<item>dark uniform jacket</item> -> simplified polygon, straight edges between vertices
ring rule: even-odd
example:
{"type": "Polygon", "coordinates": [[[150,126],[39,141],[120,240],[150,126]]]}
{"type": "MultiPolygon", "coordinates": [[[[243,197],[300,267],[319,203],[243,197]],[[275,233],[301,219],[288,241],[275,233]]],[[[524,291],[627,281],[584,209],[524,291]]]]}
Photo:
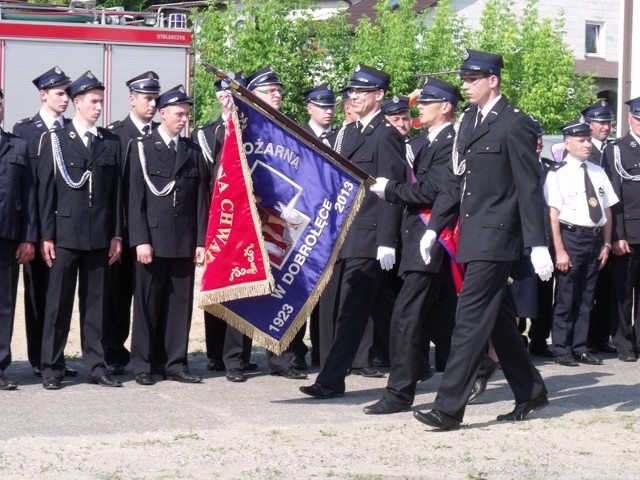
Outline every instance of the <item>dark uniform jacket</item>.
{"type": "Polygon", "coordinates": [[[409,271],[416,271],[439,272],[443,258],[448,256],[439,241],[435,243],[431,253],[431,261],[427,266],[422,259],[419,249],[419,243],[426,230],[426,226],[420,216],[420,209],[431,209],[440,190],[443,178],[447,175],[447,168],[451,176],[451,156],[453,141],[455,133],[453,126],[449,125],[441,130],[429,145],[425,145],[425,140],[421,141],[423,148],[417,152],[417,156],[414,162],[414,168],[416,181],[414,185],[392,181],[388,182],[385,191],[386,198],[393,203],[407,205],[404,212],[402,224],[402,255],[399,273],[402,274],[409,271]]]}
{"type": "Polygon", "coordinates": [[[88,150],[70,121],[64,128],[44,135],[38,163],[38,200],[41,229],[41,239],[52,239],[57,246],[70,249],[89,250],[109,247],[111,239],[115,237],[122,237],[123,216],[121,179],[119,174],[121,163],[121,147],[118,137],[105,128],[97,127],[98,135],[94,138],[92,152],[88,150]],[[52,140],[53,134],[58,137],[63,158],[63,162],[72,182],[78,182],[86,171],[90,171],[92,175],[91,180],[87,180],[82,187],[75,189],[66,184],[62,173],[54,163],[52,140]]]}
{"type": "Polygon", "coordinates": [[[336,135],[338,130],[332,128],[331,131],[324,135],[325,136],[318,137],[315,132],[312,128],[308,122],[301,127],[305,130],[314,136],[324,141],[326,138],[326,142],[329,146],[333,147],[335,140],[336,135]]]}
{"type": "Polygon", "coordinates": [[[478,105],[471,105],[465,109],[456,148],[460,162],[466,160],[466,169],[457,182],[448,177],[433,210],[429,228],[439,233],[455,215],[459,202],[460,230],[457,260],[460,264],[472,261],[515,261],[521,258],[523,247],[542,246],[547,245],[544,223],[544,200],[540,177],[540,164],[535,153],[536,135],[532,121],[525,113],[510,105],[504,96],[497,102],[481,124],[474,130],[478,105]],[[459,188],[448,186],[457,184],[459,188]]]}
{"type": "Polygon", "coordinates": [[[167,258],[193,257],[196,247],[205,245],[209,201],[206,168],[200,147],[187,138],[179,138],[175,160],[157,129],[152,134],[135,142],[130,149],[129,164],[129,237],[131,246],[151,244],[154,250],[154,255],[167,258]],[[138,146],[139,142],[143,145],[146,159],[146,170],[150,181],[157,190],[162,190],[169,183],[175,179],[175,186],[167,196],[156,196],[149,188],[144,179],[138,146]]]}
{"type": "MultiPolygon", "coordinates": [[[[123,162],[126,160],[129,147],[133,140],[142,136],[143,134],[132,120],[129,114],[125,119],[114,122],[107,127],[110,130],[117,135],[120,140],[122,151],[122,156],[123,162]]],[[[152,130],[155,130],[159,124],[156,122],[152,122],[152,130]]]]}
{"type": "Polygon", "coordinates": [[[32,169],[30,167],[26,142],[12,134],[0,130],[0,238],[22,242],[37,242],[38,238],[35,181],[32,169]]]}
{"type": "MultiPolygon", "coordinates": [[[[405,181],[405,141],[395,128],[385,120],[384,115],[380,112],[371,121],[360,134],[354,122],[345,127],[344,139],[340,153],[372,177],[384,177],[392,180],[405,181]]],[[[346,237],[340,254],[340,258],[376,258],[378,246],[397,248],[402,211],[401,207],[380,199],[367,189],[367,193],[346,237]]]]}
{"type": "MultiPolygon", "coordinates": [[[[35,173],[40,146],[43,134],[49,131],[39,112],[35,116],[26,118],[19,121],[13,126],[13,133],[27,142],[27,148],[29,161],[35,176],[35,173]]],[[[64,125],[68,124],[71,120],[64,117],[64,125]]]]}
{"type": "Polygon", "coordinates": [[[632,176],[640,176],[640,145],[630,132],[625,136],[612,142],[605,147],[603,164],[607,165],[611,175],[611,181],[614,191],[621,201],[612,207],[613,221],[612,241],[625,240],[630,244],[635,245],[640,244],[640,182],[622,178],[615,165],[615,148],[619,148],[622,169],[632,176]]]}

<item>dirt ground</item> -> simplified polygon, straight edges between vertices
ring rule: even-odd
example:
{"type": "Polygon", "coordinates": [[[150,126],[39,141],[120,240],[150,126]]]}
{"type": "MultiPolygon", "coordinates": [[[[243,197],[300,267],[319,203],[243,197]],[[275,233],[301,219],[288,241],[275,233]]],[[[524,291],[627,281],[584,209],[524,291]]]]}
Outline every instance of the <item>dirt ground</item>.
{"type": "MultiPolygon", "coordinates": [[[[376,417],[364,415],[361,409],[379,398],[387,380],[348,376],[346,396],[322,402],[302,395],[297,387],[312,383],[318,370],[312,370],[308,381],[293,381],[267,375],[264,350],[254,346],[254,357],[261,369],[244,384],[229,383],[221,373],[207,372],[201,311],[195,311],[190,346],[191,371],[206,377],[201,385],[185,385],[163,380],[152,387],[137,386],[130,371],[125,374],[122,389],[109,389],[84,383],[75,318],[66,353],[82,375],[65,383],[61,391],[44,391],[26,361],[22,309],[19,305],[13,341],[14,362],[6,373],[21,385],[17,391],[0,392],[0,478],[5,479],[321,479],[568,479],[636,479],[640,465],[637,449],[640,426],[639,364],[619,362],[614,356],[604,356],[604,366],[562,367],[547,361],[536,360],[550,392],[550,407],[531,414],[526,422],[512,423],[496,422],[496,415],[511,411],[513,398],[501,372],[497,372],[483,397],[483,403],[468,407],[462,429],[451,432],[434,432],[412,418],[412,412],[376,417]]],[[[430,409],[442,375],[438,374],[418,386],[415,409],[430,409]]]]}

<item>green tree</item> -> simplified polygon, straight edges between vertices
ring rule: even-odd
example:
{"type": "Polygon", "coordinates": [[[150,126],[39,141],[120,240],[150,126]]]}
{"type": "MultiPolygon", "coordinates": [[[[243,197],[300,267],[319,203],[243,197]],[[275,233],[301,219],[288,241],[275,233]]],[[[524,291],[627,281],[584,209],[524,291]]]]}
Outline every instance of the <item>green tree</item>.
{"type": "MultiPolygon", "coordinates": [[[[195,16],[195,43],[196,59],[201,58],[226,71],[243,71],[248,74],[268,65],[272,66],[283,80],[285,91],[282,108],[283,112],[300,122],[306,120],[306,113],[303,107],[302,92],[323,80],[335,84],[342,77],[345,66],[344,56],[347,49],[345,38],[348,32],[343,14],[322,22],[314,20],[313,13],[315,9],[312,0],[246,0],[242,8],[234,8],[234,3],[228,3],[222,7],[212,5],[195,16]]],[[[196,121],[200,123],[208,121],[219,111],[213,92],[213,76],[198,64],[196,68],[195,90],[197,97],[196,121]]]]}

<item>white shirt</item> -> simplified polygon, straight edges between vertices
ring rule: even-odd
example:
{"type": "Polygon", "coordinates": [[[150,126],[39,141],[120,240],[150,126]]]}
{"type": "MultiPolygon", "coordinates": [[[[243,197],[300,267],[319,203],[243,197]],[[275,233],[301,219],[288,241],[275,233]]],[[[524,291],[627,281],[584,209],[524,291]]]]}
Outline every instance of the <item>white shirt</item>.
{"type": "Polygon", "coordinates": [[[158,128],[158,132],[168,148],[169,147],[169,143],[173,140],[176,147],[176,149],[178,144],[179,138],[179,134],[174,137],[169,137],[166,133],[162,128],[158,128]]]}
{"type": "Polygon", "coordinates": [[[148,125],[149,127],[148,131],[151,132],[152,128],[152,122],[145,123],[141,122],[138,118],[131,114],[129,115],[131,120],[141,133],[141,134],[145,134],[144,133],[143,127],[148,125]]]}
{"type": "Polygon", "coordinates": [[[440,132],[442,130],[446,127],[452,123],[450,122],[445,122],[445,123],[434,129],[430,129],[428,135],[427,139],[428,137],[429,142],[433,142],[433,141],[440,132]]]}
{"type": "Polygon", "coordinates": [[[582,162],[567,154],[565,165],[548,173],[544,186],[545,198],[549,207],[556,208],[559,212],[559,220],[570,224],[588,227],[603,226],[606,222],[605,209],[610,207],[619,201],[604,170],[599,166],[588,161],[582,162]],[[594,224],[589,215],[589,208],[587,203],[583,169],[580,167],[584,163],[587,167],[587,172],[597,194],[599,203],[602,210],[602,219],[598,225],[594,224]]]}
{"type": "Polygon", "coordinates": [[[358,119],[361,123],[362,124],[361,131],[364,131],[365,128],[370,122],[381,110],[379,109],[374,112],[372,112],[368,115],[364,117],[358,117],[358,119]]]}
{"type": "Polygon", "coordinates": [[[64,126],[64,117],[61,115],[55,118],[48,113],[44,108],[41,108],[39,113],[43,121],[48,129],[51,130],[56,122],[58,123],[60,127],[64,126]]]}
{"type": "Polygon", "coordinates": [[[497,96],[497,97],[490,101],[480,110],[482,114],[482,120],[484,123],[484,121],[492,110],[496,103],[501,99],[502,95],[503,94],[501,94],[497,96]]]}
{"type": "Polygon", "coordinates": [[[86,147],[88,140],[85,134],[87,131],[91,133],[96,137],[98,132],[97,131],[97,127],[94,125],[89,129],[88,130],[78,124],[74,118],[72,121],[73,122],[73,126],[85,145],[86,147]]]}

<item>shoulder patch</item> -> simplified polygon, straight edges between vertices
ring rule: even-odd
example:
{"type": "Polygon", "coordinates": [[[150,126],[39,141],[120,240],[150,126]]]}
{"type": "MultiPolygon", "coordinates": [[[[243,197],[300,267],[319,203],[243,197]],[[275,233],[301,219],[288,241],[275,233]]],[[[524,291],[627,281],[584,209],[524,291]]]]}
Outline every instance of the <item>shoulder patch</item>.
{"type": "Polygon", "coordinates": [[[33,117],[30,117],[26,118],[20,120],[15,124],[19,125],[31,122],[33,121],[33,117]]]}
{"type": "Polygon", "coordinates": [[[111,130],[119,128],[123,126],[123,122],[120,120],[114,122],[107,127],[110,131],[111,130]]]}

